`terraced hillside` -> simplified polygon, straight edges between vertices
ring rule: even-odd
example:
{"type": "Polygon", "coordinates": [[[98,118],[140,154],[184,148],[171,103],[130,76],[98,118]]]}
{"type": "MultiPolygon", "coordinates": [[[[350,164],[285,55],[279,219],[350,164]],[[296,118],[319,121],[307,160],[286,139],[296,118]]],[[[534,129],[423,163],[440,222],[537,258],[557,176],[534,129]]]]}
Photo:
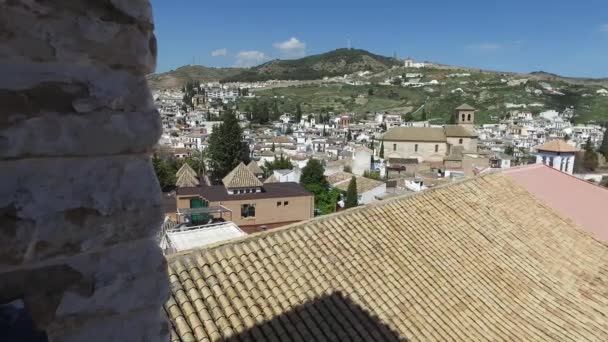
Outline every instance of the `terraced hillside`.
{"type": "MultiPolygon", "coordinates": [[[[567,108],[575,108],[575,122],[608,122],[608,96],[602,96],[596,92],[607,87],[596,84],[573,84],[560,78],[539,80],[535,75],[521,75],[466,71],[471,76],[449,77],[462,71],[439,69],[409,70],[402,68],[394,68],[359,80],[370,82],[370,85],[354,86],[336,82],[318,85],[311,85],[263,90],[254,92],[264,101],[276,101],[281,109],[289,112],[295,110],[295,106],[300,103],[304,112],[336,112],[347,111],[361,114],[377,111],[411,112],[414,118],[421,118],[425,116],[437,123],[447,122],[453,109],[463,103],[468,103],[479,109],[477,118],[479,123],[495,122],[510,111],[509,105],[527,105],[522,110],[530,111],[536,114],[546,110],[555,110],[562,111],[567,108]],[[388,78],[408,73],[423,73],[419,82],[427,84],[421,87],[409,87],[377,84],[388,78]],[[434,80],[439,84],[433,85],[428,83],[434,80]]],[[[247,108],[248,102],[243,102],[238,105],[242,110],[247,108]]]]}

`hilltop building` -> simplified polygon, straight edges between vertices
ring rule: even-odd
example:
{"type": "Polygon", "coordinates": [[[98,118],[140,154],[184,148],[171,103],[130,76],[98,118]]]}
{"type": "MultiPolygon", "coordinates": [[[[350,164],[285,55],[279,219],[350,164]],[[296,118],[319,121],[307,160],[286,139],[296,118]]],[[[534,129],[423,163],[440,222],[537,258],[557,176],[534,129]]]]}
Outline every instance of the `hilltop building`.
{"type": "Polygon", "coordinates": [[[404,67],[407,68],[425,68],[426,66],[426,64],[421,62],[416,62],[412,59],[411,58],[407,58],[404,62],[404,67]]]}

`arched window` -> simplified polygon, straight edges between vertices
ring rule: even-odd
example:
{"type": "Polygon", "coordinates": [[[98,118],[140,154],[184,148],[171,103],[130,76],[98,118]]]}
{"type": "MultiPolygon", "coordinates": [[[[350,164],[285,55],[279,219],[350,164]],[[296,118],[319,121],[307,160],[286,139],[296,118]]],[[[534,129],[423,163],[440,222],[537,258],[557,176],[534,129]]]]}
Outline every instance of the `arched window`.
{"type": "Polygon", "coordinates": [[[464,123],[465,119],[465,115],[463,112],[461,121],[463,121],[464,123]]]}
{"type": "Polygon", "coordinates": [[[440,145],[435,145],[435,152],[438,152],[439,146],[440,145]]]}
{"type": "Polygon", "coordinates": [[[459,144],[463,145],[461,144],[463,144],[463,140],[461,137],[459,140],[459,144]]]}
{"type": "Polygon", "coordinates": [[[468,122],[472,121],[471,120],[471,114],[468,114],[467,119],[468,122]]]}

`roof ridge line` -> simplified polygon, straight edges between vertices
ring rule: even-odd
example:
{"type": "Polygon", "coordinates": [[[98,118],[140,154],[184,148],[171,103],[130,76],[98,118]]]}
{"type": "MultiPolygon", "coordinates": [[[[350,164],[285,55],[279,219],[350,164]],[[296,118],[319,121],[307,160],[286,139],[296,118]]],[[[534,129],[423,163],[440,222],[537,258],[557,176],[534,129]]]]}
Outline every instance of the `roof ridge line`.
{"type": "Polygon", "coordinates": [[[420,192],[409,193],[392,198],[369,204],[322,216],[313,218],[266,231],[258,232],[241,237],[222,241],[202,247],[184,251],[166,256],[168,263],[179,257],[202,251],[215,249],[229,244],[238,243],[250,240],[256,240],[264,236],[277,234],[285,230],[295,228],[313,222],[322,222],[340,216],[373,208],[380,206],[384,206],[394,202],[434,192],[458,184],[466,183],[501,173],[498,171],[494,171],[468,178],[460,179],[455,179],[451,183],[439,185],[430,189],[420,192]]]}

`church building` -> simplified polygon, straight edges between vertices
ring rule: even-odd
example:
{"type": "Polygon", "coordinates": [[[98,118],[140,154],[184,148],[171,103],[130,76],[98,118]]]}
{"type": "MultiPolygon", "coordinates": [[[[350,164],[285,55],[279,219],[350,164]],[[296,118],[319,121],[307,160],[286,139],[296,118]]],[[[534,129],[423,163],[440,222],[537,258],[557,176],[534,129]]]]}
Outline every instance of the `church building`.
{"type": "Polygon", "coordinates": [[[465,104],[456,108],[454,114],[454,124],[441,127],[395,127],[386,132],[383,137],[386,158],[397,158],[416,159],[420,162],[443,162],[446,157],[451,153],[453,148],[458,147],[459,152],[470,153],[477,153],[477,140],[478,136],[474,128],[475,112],[475,108],[465,104]]]}

